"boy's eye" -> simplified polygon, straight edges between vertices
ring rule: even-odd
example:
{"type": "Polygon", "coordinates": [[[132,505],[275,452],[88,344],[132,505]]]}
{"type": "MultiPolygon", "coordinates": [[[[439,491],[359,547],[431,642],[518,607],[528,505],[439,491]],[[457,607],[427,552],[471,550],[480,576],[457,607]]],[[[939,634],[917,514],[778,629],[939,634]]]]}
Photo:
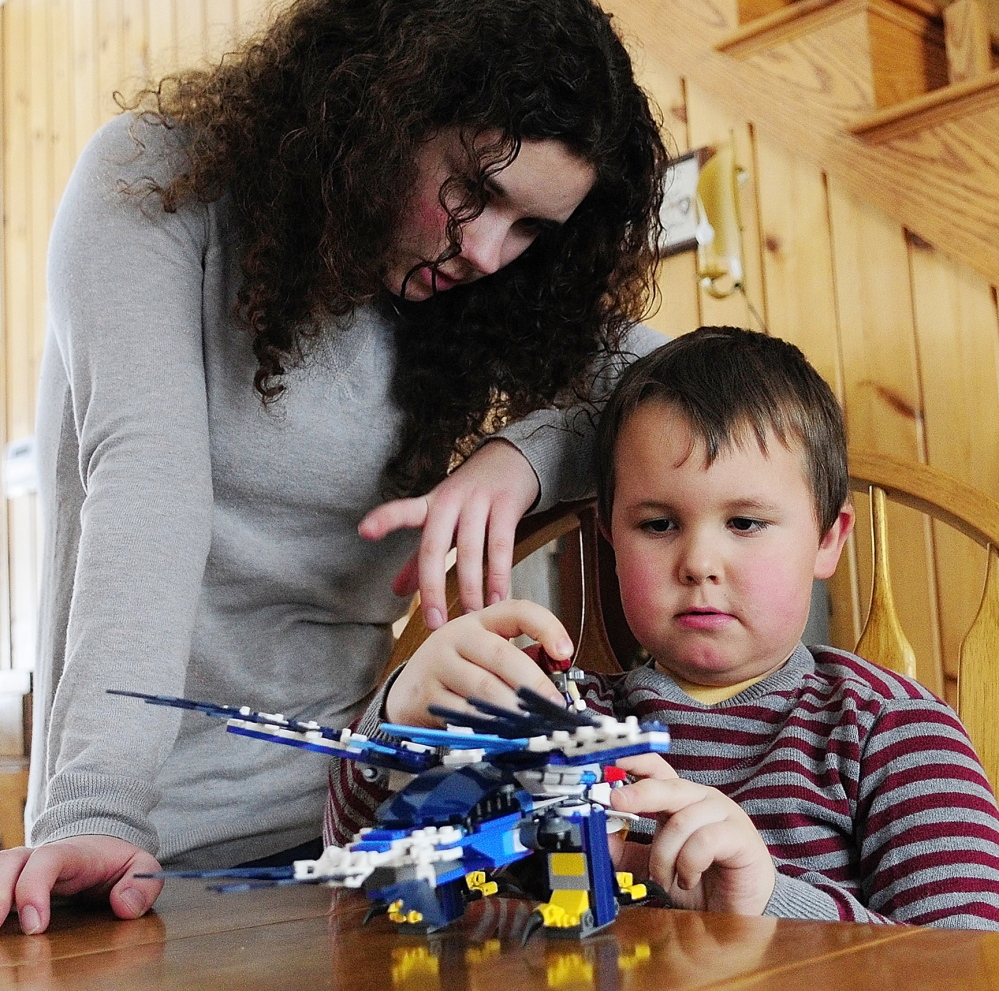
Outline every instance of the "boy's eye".
{"type": "Polygon", "coordinates": [[[760,531],[766,529],[769,524],[760,520],[743,517],[734,517],[729,522],[729,526],[734,530],[741,533],[748,533],[760,531]]]}
{"type": "Polygon", "coordinates": [[[675,524],[672,520],[661,518],[646,521],[642,523],[642,529],[648,532],[659,534],[668,532],[676,528],[675,524]]]}

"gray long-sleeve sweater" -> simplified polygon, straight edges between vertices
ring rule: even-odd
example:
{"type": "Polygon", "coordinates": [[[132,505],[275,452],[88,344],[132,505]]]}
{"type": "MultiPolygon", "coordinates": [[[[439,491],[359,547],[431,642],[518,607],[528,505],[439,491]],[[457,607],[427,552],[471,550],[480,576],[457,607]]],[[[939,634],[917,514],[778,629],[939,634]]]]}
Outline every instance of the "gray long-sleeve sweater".
{"type": "MultiPolygon", "coordinates": [[[[317,756],[228,735],[219,723],[106,695],[109,687],[243,704],[341,726],[362,710],[391,648],[390,624],[406,606],[390,590],[390,580],[415,548],[417,535],[402,532],[373,545],[357,536],[356,523],[379,502],[381,474],[395,442],[401,416],[389,392],[395,353],[390,318],[372,306],[361,309],[316,347],[303,367],[289,372],[281,402],[266,410],[251,386],[255,364],[246,331],[231,316],[239,281],[238,245],[228,200],[164,213],[156,200],[121,192],[147,175],[164,182],[182,156],[177,133],[124,115],[104,127],[88,145],[68,185],[54,225],[49,262],[50,327],[42,367],[37,428],[44,535],[41,616],[28,822],[33,845],[87,832],[117,836],[155,853],[170,867],[231,864],[276,852],[318,835],[326,791],[325,761],[317,756]]],[[[563,416],[543,411],[507,433],[527,456],[541,481],[541,505],[578,494],[589,486],[590,436],[559,429],[563,416]]],[[[663,339],[643,329],[631,346],[642,353],[663,339]]]]}

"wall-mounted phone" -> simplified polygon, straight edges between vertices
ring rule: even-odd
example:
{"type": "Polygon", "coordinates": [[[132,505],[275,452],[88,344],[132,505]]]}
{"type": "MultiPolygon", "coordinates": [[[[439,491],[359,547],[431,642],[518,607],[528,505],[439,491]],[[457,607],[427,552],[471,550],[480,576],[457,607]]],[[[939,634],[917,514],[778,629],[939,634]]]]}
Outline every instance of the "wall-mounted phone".
{"type": "Polygon", "coordinates": [[[739,185],[746,175],[736,162],[732,141],[724,145],[700,148],[675,159],[671,166],[661,213],[664,235],[661,251],[664,256],[696,249],[698,279],[705,291],[714,298],[724,298],[743,288],[743,264],[742,227],[739,204],[739,185]]]}
{"type": "Polygon", "coordinates": [[[702,288],[714,298],[724,298],[743,288],[744,267],[743,262],[742,227],[739,200],[739,185],[746,175],[736,162],[733,146],[729,143],[715,148],[713,153],[701,167],[697,185],[697,198],[699,217],[697,232],[697,271],[702,288]]]}

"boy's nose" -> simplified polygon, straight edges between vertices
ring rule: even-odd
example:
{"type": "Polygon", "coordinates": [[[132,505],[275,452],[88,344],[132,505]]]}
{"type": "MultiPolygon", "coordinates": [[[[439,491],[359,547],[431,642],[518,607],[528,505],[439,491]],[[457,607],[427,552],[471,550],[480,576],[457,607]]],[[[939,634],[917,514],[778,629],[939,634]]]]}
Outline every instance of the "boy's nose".
{"type": "Polygon", "coordinates": [[[685,568],[681,575],[681,581],[683,585],[695,586],[706,582],[713,583],[717,583],[720,577],[709,570],[701,570],[694,568],[685,568]]]}
{"type": "Polygon", "coordinates": [[[708,541],[696,539],[688,540],[678,563],[680,582],[685,585],[695,586],[705,582],[717,583],[721,575],[721,566],[717,555],[708,541]]]}

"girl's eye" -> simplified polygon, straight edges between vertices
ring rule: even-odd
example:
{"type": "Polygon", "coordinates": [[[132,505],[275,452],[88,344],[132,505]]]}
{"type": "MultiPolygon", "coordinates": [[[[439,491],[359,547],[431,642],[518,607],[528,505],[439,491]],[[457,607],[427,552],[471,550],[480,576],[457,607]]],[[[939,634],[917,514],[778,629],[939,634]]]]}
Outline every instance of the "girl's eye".
{"type": "Polygon", "coordinates": [[[655,519],[647,521],[642,524],[642,528],[648,532],[659,534],[668,532],[676,528],[674,522],[668,519],[655,519]]]}
{"type": "Polygon", "coordinates": [[[556,229],[559,225],[547,220],[531,217],[526,217],[518,221],[517,225],[523,233],[536,237],[556,229]]]}
{"type": "Polygon", "coordinates": [[[767,528],[769,524],[763,521],[744,517],[735,517],[730,520],[729,524],[732,529],[741,533],[748,533],[761,531],[767,528]]]}

